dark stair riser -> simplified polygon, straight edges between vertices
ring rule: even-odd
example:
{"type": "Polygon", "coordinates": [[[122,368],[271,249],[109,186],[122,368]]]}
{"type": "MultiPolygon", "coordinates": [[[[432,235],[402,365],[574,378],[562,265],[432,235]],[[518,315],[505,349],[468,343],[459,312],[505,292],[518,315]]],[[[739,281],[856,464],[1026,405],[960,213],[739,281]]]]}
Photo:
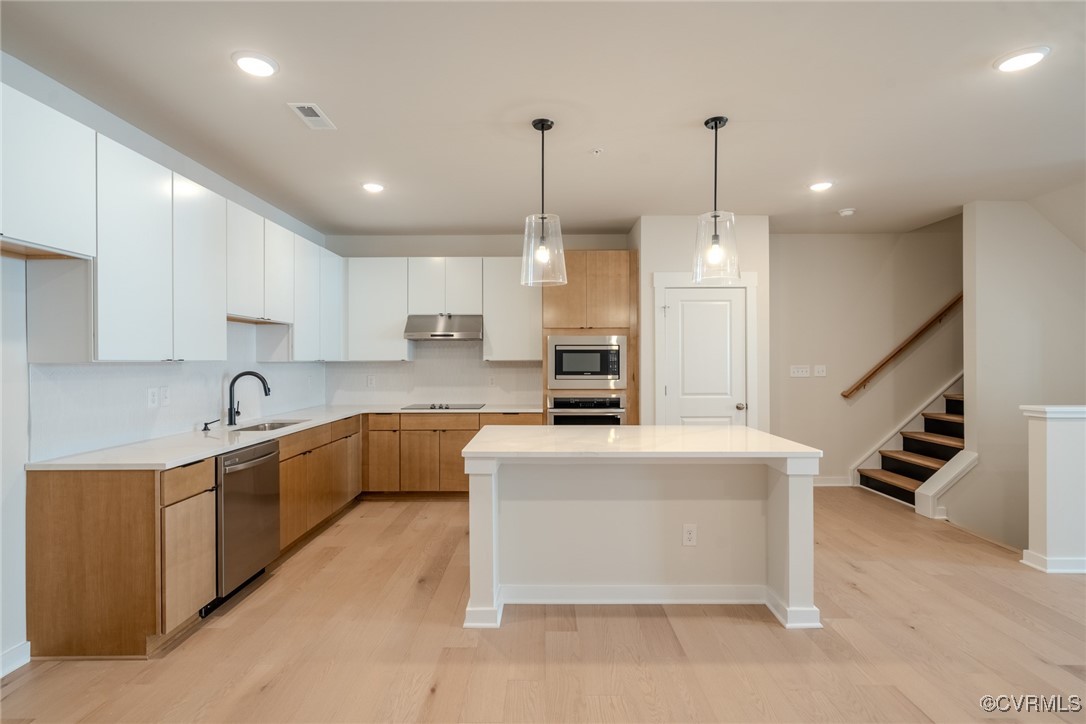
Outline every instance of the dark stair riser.
{"type": "Polygon", "coordinates": [[[964,400],[955,400],[945,399],[945,412],[949,414],[955,414],[964,415],[964,400]]]}
{"type": "Polygon", "coordinates": [[[951,447],[907,437],[903,437],[903,448],[907,451],[943,460],[949,460],[961,450],[959,448],[951,447]]]}
{"type": "Polygon", "coordinates": [[[937,419],[929,418],[924,418],[924,430],[931,433],[944,435],[952,437],[964,438],[964,424],[937,419]]]}
{"type": "Polygon", "coordinates": [[[910,505],[915,505],[915,494],[912,492],[869,477],[862,474],[860,476],[861,485],[894,498],[910,505]]]}
{"type": "Polygon", "coordinates": [[[930,468],[903,461],[892,457],[885,456],[881,456],[881,468],[922,482],[931,477],[936,471],[930,468]]]}

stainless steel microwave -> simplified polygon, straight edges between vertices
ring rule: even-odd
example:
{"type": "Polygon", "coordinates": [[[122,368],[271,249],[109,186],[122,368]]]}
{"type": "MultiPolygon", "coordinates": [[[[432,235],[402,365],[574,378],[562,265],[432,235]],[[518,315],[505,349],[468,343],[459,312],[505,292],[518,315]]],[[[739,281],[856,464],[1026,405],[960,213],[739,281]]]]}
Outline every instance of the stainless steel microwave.
{"type": "Polygon", "coordinates": [[[608,336],[548,336],[549,389],[625,389],[627,385],[627,336],[612,335],[608,336]]]}

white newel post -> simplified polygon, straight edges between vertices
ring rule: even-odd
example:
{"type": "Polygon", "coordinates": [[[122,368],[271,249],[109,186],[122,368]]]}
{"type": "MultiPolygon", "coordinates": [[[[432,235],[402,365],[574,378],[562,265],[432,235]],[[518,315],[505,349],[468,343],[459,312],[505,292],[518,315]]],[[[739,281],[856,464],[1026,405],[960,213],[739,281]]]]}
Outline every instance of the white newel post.
{"type": "Polygon", "coordinates": [[[1086,573],[1086,454],[1086,406],[1036,406],[1024,405],[1020,408],[1028,419],[1029,493],[1029,514],[1028,549],[1023,552],[1022,563],[1048,573],[1086,573]]]}

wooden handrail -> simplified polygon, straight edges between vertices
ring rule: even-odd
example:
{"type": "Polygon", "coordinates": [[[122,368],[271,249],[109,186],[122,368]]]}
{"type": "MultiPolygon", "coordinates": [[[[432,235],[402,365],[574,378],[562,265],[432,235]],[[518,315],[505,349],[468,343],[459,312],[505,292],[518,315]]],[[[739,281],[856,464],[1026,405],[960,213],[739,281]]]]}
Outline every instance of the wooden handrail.
{"type": "Polygon", "coordinates": [[[960,293],[952,299],[885,357],[873,367],[853,385],[841,393],[844,398],[848,399],[865,386],[885,367],[915,342],[932,327],[937,324],[953,309],[962,302],[964,294],[960,293]]]}

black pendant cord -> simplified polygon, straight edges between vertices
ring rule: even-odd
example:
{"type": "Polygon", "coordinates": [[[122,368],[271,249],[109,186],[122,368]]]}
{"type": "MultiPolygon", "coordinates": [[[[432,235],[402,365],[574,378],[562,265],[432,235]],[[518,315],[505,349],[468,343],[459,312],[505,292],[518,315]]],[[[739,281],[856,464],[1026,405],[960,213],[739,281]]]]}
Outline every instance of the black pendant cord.
{"type": "Polygon", "coordinates": [[[546,130],[541,128],[541,211],[541,217],[545,216],[545,134],[546,130]]]}
{"type": "Polygon", "coordinates": [[[718,200],[718,146],[718,135],[719,127],[714,127],[714,176],[713,199],[713,211],[716,212],[718,208],[717,202],[718,200]]]}

